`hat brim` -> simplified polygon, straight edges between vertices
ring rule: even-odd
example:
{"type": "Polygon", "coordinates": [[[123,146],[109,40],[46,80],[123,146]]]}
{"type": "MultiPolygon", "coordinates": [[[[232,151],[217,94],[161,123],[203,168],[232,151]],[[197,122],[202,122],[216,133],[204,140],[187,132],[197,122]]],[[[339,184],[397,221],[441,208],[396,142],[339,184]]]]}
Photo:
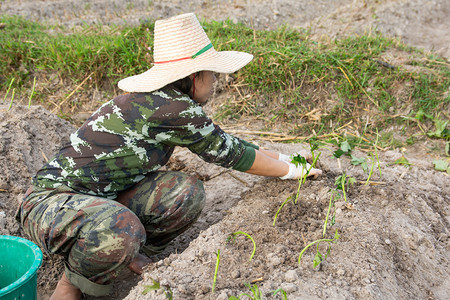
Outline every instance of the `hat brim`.
{"type": "Polygon", "coordinates": [[[173,62],[156,64],[146,72],[120,80],[118,84],[119,88],[127,92],[149,92],[157,90],[168,84],[176,81],[189,75],[199,71],[211,71],[219,73],[231,73],[235,72],[243,67],[253,59],[253,55],[247,53],[234,51],[222,51],[218,52],[212,49],[193,59],[191,58],[173,62]]]}

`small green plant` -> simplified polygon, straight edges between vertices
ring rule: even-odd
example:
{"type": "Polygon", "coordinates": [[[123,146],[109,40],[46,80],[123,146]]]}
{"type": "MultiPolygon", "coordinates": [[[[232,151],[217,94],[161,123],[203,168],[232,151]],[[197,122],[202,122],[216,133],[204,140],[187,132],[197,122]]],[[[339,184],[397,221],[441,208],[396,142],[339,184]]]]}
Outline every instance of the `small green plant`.
{"type": "Polygon", "coordinates": [[[214,294],[216,284],[218,269],[219,269],[220,257],[220,249],[218,249],[216,257],[217,257],[215,269],[213,281],[212,290],[212,294],[214,294]]]}
{"type": "Polygon", "coordinates": [[[155,291],[160,289],[162,288],[166,297],[166,299],[172,300],[173,298],[173,293],[170,287],[165,285],[161,286],[159,282],[153,279],[152,278],[153,284],[151,285],[146,285],[144,286],[144,290],[141,295],[145,295],[151,291],[155,291]]]}
{"type": "Polygon", "coordinates": [[[287,300],[287,296],[286,291],[285,291],[281,288],[279,288],[273,291],[273,296],[275,296],[279,293],[281,294],[282,298],[282,299],[287,300]]]}
{"type": "Polygon", "coordinates": [[[332,239],[328,239],[324,238],[322,239],[316,240],[307,245],[300,253],[299,255],[298,262],[300,265],[301,259],[305,251],[312,246],[315,245],[317,246],[317,251],[313,261],[313,267],[315,268],[325,259],[326,259],[331,252],[331,246],[332,244],[337,242],[340,237],[340,236],[337,229],[336,229],[334,237],[332,239]],[[319,250],[319,245],[324,242],[328,243],[327,250],[325,256],[322,255],[319,250]]]}
{"type": "MultiPolygon", "coordinates": [[[[262,294],[262,292],[256,284],[252,285],[248,283],[244,283],[244,285],[250,289],[251,293],[251,295],[246,293],[241,293],[238,297],[234,296],[230,296],[227,300],[238,300],[244,297],[246,297],[250,299],[251,300],[261,300],[263,299],[262,294]]],[[[281,295],[282,299],[287,300],[287,295],[285,291],[281,288],[279,288],[273,291],[272,290],[273,296],[276,296],[279,292],[281,295]]]]}
{"type": "Polygon", "coordinates": [[[252,295],[245,293],[239,295],[238,297],[234,296],[229,297],[228,300],[238,300],[245,296],[252,300],[261,300],[262,298],[262,294],[258,286],[255,284],[252,285],[248,283],[244,283],[245,286],[249,288],[252,294],[252,295]]]}
{"type": "Polygon", "coordinates": [[[388,163],[388,165],[402,165],[409,166],[413,164],[409,162],[406,158],[407,157],[402,156],[401,157],[394,161],[395,162],[388,163]]]}
{"type": "Polygon", "coordinates": [[[250,257],[249,261],[251,261],[255,254],[256,250],[256,244],[253,238],[247,233],[240,231],[232,233],[228,236],[226,241],[228,242],[231,240],[233,240],[235,243],[236,237],[236,236],[240,234],[245,236],[251,240],[253,244],[253,250],[250,257]]]}
{"type": "Polygon", "coordinates": [[[347,183],[347,191],[349,185],[353,185],[356,181],[356,179],[355,178],[348,175],[347,176],[345,172],[343,174],[337,177],[335,181],[335,185],[337,190],[342,190],[345,203],[346,201],[347,203],[346,191],[345,186],[347,183]]]}
{"type": "Polygon", "coordinates": [[[283,203],[281,204],[276,213],[274,217],[273,224],[274,227],[276,222],[279,212],[280,213],[282,208],[289,202],[292,202],[292,197],[294,196],[290,195],[292,196],[287,197],[283,203]]]}
{"type": "Polygon", "coordinates": [[[316,244],[316,254],[313,260],[313,268],[316,268],[324,260],[328,257],[331,252],[331,245],[337,242],[340,236],[337,229],[336,230],[333,239],[325,239],[327,228],[330,221],[332,227],[335,223],[335,218],[336,212],[335,205],[335,201],[340,198],[339,190],[343,191],[344,198],[347,203],[345,188],[345,184],[353,184],[355,181],[355,179],[343,173],[342,175],[338,176],[335,182],[336,189],[331,190],[331,194],[328,208],[326,216],[323,227],[322,238],[314,241],[309,244],[303,248],[299,255],[298,262],[300,264],[303,255],[307,249],[316,244]],[[320,244],[324,242],[328,244],[327,249],[325,255],[321,253],[319,248],[320,244]],[[329,219],[331,214],[331,220],[329,219]]]}
{"type": "MultiPolygon", "coordinates": [[[[303,177],[298,179],[298,186],[295,198],[293,202],[297,204],[298,199],[301,187],[304,182],[305,182],[308,175],[312,168],[314,168],[320,156],[321,152],[316,156],[314,151],[318,149],[318,142],[314,139],[310,139],[309,141],[312,158],[312,163],[308,169],[307,166],[307,162],[306,158],[298,154],[291,158],[291,162],[297,166],[302,165],[304,170],[307,170],[303,177]]],[[[287,203],[292,202],[292,196],[288,196],[283,202],[278,209],[274,217],[273,225],[274,227],[278,216],[282,209],[287,203]]]]}
{"type": "Polygon", "coordinates": [[[433,162],[435,170],[439,171],[448,172],[446,173],[450,174],[450,166],[448,162],[449,161],[441,160],[433,160],[433,162]]]}

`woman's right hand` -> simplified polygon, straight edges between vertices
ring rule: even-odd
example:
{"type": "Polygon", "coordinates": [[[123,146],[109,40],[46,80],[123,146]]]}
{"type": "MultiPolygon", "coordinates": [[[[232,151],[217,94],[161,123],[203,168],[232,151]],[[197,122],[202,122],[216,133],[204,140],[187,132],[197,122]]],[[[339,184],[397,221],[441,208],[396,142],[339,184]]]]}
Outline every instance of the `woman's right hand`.
{"type": "Polygon", "coordinates": [[[304,165],[300,164],[296,165],[292,163],[288,163],[289,165],[289,172],[284,176],[283,176],[279,178],[284,180],[289,179],[296,179],[303,178],[307,173],[307,177],[311,177],[312,175],[315,179],[316,178],[322,174],[322,170],[314,168],[313,169],[309,163],[307,163],[304,165]],[[309,174],[308,172],[309,169],[309,174]]]}

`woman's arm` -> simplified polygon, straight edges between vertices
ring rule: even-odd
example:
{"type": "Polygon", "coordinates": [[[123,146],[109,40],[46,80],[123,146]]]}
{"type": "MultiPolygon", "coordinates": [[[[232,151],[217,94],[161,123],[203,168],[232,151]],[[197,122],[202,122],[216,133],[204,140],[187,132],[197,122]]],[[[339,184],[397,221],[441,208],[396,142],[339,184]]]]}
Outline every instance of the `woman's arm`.
{"type": "MultiPolygon", "coordinates": [[[[297,167],[291,163],[286,162],[278,159],[279,154],[269,151],[259,149],[261,150],[255,150],[255,159],[250,169],[245,172],[256,175],[267,176],[280,177],[287,176],[287,178],[282,179],[297,179],[301,177],[306,172],[301,165],[297,166],[297,167]]],[[[322,171],[318,169],[312,168],[308,174],[308,177],[312,176],[316,177],[322,174],[322,171]]],[[[309,163],[306,167],[309,168],[309,163]]]]}
{"type": "Polygon", "coordinates": [[[289,171],[289,167],[288,163],[278,160],[278,157],[274,158],[272,154],[278,155],[277,153],[269,152],[271,154],[266,154],[266,151],[262,150],[255,150],[256,155],[253,164],[250,169],[245,172],[256,175],[267,176],[281,177],[286,175],[289,171]]]}

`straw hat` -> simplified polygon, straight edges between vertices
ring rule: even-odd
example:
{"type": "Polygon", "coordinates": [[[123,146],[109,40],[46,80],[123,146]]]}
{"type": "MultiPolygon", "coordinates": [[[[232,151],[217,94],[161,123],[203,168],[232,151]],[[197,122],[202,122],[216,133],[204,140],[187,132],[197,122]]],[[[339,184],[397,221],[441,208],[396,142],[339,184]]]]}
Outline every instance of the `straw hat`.
{"type": "Polygon", "coordinates": [[[155,21],[154,40],[154,64],[152,68],[141,74],[122,79],[118,84],[119,88],[128,92],[151,92],[177,80],[199,71],[206,70],[222,73],[232,73],[243,67],[252,60],[253,56],[247,53],[234,51],[225,51],[217,52],[212,45],[210,41],[196,17],[193,13],[184,14],[164,20],[155,21]]]}

